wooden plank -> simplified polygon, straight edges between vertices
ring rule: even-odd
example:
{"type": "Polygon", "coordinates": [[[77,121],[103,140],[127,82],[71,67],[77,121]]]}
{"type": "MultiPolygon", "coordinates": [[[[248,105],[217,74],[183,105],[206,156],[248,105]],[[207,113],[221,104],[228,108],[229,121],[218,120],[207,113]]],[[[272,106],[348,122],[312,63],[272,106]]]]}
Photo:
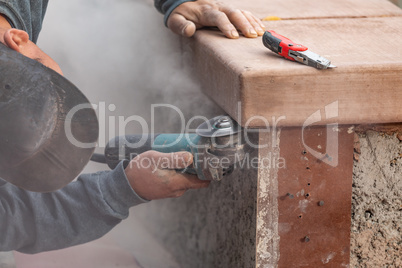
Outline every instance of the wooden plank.
{"type": "Polygon", "coordinates": [[[252,12],[257,16],[262,19],[268,16],[276,16],[282,19],[294,19],[317,18],[331,18],[338,17],[342,18],[349,17],[366,17],[389,16],[398,16],[402,15],[402,10],[397,7],[393,4],[386,0],[318,0],[269,0],[253,0],[251,4],[250,1],[238,0],[223,0],[223,2],[227,2],[240,9],[248,10],[252,12]]]}
{"type": "MultiPolygon", "coordinates": [[[[258,116],[266,119],[271,125],[280,118],[286,118],[278,122],[278,126],[302,126],[309,116],[331,104],[338,105],[336,121],[340,124],[365,124],[395,122],[402,122],[402,46],[402,17],[337,19],[272,21],[266,23],[267,27],[308,47],[312,51],[330,59],[339,68],[328,70],[319,70],[286,60],[274,54],[262,45],[261,38],[232,40],[226,39],[217,31],[199,31],[193,39],[183,41],[191,51],[194,67],[201,79],[205,92],[229,114],[244,126],[255,127],[266,127],[264,120],[249,120],[258,116]]],[[[326,124],[325,119],[316,124],[326,124]]]]}

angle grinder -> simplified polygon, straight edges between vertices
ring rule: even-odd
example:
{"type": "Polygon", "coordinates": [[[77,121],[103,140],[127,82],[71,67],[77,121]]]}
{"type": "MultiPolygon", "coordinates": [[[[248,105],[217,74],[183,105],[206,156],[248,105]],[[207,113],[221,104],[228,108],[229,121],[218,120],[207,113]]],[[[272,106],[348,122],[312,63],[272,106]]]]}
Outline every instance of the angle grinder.
{"type": "Polygon", "coordinates": [[[149,150],[153,150],[165,153],[184,151],[192,153],[193,157],[193,164],[189,167],[183,170],[183,172],[197,175],[200,180],[212,180],[219,181],[233,171],[235,164],[243,160],[246,157],[245,144],[242,137],[243,128],[228,116],[217,116],[203,123],[197,128],[196,133],[166,134],[144,134],[119,136],[109,141],[105,149],[104,159],[95,156],[90,160],[107,163],[110,168],[114,169],[122,159],[131,160],[137,155],[149,150]]]}

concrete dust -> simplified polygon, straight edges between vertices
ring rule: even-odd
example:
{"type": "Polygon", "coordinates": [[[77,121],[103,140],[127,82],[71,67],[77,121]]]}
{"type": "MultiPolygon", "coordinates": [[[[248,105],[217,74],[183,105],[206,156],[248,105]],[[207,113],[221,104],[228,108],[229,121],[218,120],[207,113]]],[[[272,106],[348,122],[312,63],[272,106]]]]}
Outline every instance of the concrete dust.
{"type": "Polygon", "coordinates": [[[12,252],[0,252],[0,268],[15,268],[15,262],[14,257],[12,252]]]}
{"type": "Polygon", "coordinates": [[[87,96],[91,103],[98,104],[105,103],[105,111],[97,109],[102,133],[100,133],[100,146],[114,136],[120,135],[122,131],[133,133],[151,132],[151,126],[158,133],[180,131],[181,125],[180,112],[187,121],[193,116],[202,115],[208,118],[223,112],[201,92],[199,84],[183,60],[181,39],[163,25],[163,16],[153,6],[153,1],[139,0],[95,0],[81,1],[77,0],[63,1],[50,1],[38,45],[58,62],[65,75],[69,79],[87,96]],[[125,119],[132,116],[138,116],[144,119],[148,129],[134,120],[125,126],[118,122],[120,117],[125,119]],[[177,109],[170,107],[154,107],[154,116],[156,120],[152,120],[153,105],[174,105],[177,109]]]}
{"type": "Polygon", "coordinates": [[[402,229],[402,144],[397,137],[397,134],[387,135],[372,131],[358,134],[360,142],[359,161],[355,161],[354,168],[352,210],[351,247],[351,267],[402,267],[402,259],[401,255],[402,239],[401,235],[402,229]]]}

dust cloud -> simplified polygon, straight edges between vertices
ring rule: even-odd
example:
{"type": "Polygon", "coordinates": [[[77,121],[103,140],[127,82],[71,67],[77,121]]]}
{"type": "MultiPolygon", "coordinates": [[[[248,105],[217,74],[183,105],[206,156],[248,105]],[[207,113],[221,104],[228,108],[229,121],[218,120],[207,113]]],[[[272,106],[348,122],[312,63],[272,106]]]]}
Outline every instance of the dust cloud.
{"type": "MultiPolygon", "coordinates": [[[[99,106],[97,110],[100,121],[100,147],[112,137],[119,134],[119,117],[140,116],[150,127],[151,123],[151,104],[170,104],[179,108],[187,120],[196,115],[213,117],[223,112],[203,94],[197,81],[182,56],[181,47],[181,38],[171,32],[163,25],[163,16],[153,6],[153,1],[104,0],[68,1],[54,0],[49,2],[42,31],[39,37],[38,46],[58,62],[65,76],[71,81],[87,96],[91,103],[105,107],[103,112],[99,106]]],[[[155,132],[178,132],[181,126],[179,114],[171,108],[156,108],[155,113],[155,132]]],[[[125,129],[126,133],[142,133],[142,126],[133,120],[125,129]]],[[[105,168],[105,166],[90,163],[88,171],[105,168]]],[[[97,148],[96,152],[102,152],[103,148],[97,148]]]]}
{"type": "MultiPolygon", "coordinates": [[[[118,134],[118,117],[137,116],[143,118],[147,125],[151,124],[151,108],[153,104],[168,104],[176,106],[183,114],[186,121],[195,116],[204,116],[208,118],[224,113],[203,94],[199,85],[182,54],[182,40],[163,25],[163,16],[153,6],[153,2],[146,0],[88,0],[84,1],[74,0],[51,0],[45,18],[42,31],[39,37],[38,46],[58,62],[65,76],[79,88],[93,104],[98,105],[97,113],[100,120],[100,142],[96,152],[102,154],[104,143],[118,134]]],[[[142,216],[149,208],[149,203],[133,208],[129,218],[120,224],[98,242],[96,241],[83,245],[80,251],[83,256],[101,243],[113,241],[136,257],[146,267],[175,267],[173,259],[169,263],[170,255],[143,229],[144,225],[139,222],[142,216]]],[[[177,132],[181,125],[177,112],[168,108],[155,109],[155,132],[177,132]]],[[[90,162],[83,171],[85,173],[108,169],[107,165],[90,162]]],[[[139,123],[131,122],[125,129],[126,133],[142,133],[143,129],[139,123]]],[[[33,264],[38,258],[35,255],[30,257],[33,264]]]]}

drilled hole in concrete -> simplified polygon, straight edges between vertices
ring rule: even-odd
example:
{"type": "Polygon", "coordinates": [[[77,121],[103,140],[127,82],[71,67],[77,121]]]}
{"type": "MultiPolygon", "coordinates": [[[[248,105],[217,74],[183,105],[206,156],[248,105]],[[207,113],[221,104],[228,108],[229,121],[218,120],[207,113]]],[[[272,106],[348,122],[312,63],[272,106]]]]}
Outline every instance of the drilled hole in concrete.
{"type": "Polygon", "coordinates": [[[370,210],[366,210],[365,213],[365,217],[367,218],[371,218],[373,216],[373,212],[370,210]]]}
{"type": "Polygon", "coordinates": [[[295,198],[293,197],[295,196],[289,193],[287,193],[287,196],[291,199],[295,198]]]}

